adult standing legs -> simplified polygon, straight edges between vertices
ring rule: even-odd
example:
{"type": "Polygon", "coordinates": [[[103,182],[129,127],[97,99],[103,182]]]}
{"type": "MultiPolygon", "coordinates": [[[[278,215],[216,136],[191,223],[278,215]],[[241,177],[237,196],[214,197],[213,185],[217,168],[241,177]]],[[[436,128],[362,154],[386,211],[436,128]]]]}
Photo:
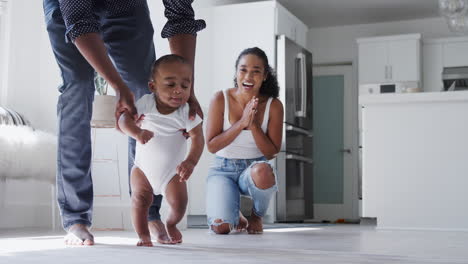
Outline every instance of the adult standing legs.
{"type": "Polygon", "coordinates": [[[58,203],[61,213],[63,226],[69,233],[67,244],[93,244],[94,240],[87,228],[92,224],[93,191],[90,165],[91,167],[91,146],[90,123],[92,111],[92,103],[94,98],[93,69],[83,57],[74,45],[65,41],[65,25],[59,7],[58,0],[44,0],[44,9],[48,33],[54,54],[61,72],[63,83],[59,88],[60,94],[57,107],[58,127],[57,179],[57,193],[58,203]]]}

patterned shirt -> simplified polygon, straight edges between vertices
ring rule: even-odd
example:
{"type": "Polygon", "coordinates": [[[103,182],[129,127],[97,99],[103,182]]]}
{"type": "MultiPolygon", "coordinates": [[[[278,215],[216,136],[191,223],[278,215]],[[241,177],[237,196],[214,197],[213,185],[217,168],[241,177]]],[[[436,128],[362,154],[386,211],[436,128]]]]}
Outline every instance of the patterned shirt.
{"type": "MultiPolygon", "coordinates": [[[[137,7],[146,5],[146,0],[106,0],[102,1],[90,0],[59,0],[61,12],[66,26],[66,35],[67,39],[73,41],[78,37],[84,34],[89,33],[99,32],[100,26],[98,19],[95,17],[94,12],[98,4],[101,4],[109,16],[113,16],[122,15],[126,13],[131,12],[137,7]]],[[[206,27],[205,20],[194,20],[194,12],[191,5],[194,0],[162,0],[165,7],[165,15],[168,20],[161,33],[162,38],[168,38],[178,34],[195,34],[206,27]]]]}

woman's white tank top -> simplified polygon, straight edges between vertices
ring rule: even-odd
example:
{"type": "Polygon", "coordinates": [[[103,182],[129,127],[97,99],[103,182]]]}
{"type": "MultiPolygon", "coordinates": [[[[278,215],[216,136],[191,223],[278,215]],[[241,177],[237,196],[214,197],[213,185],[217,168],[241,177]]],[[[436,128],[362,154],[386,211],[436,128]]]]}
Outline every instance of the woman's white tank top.
{"type": "MultiPolygon", "coordinates": [[[[215,153],[216,155],[221,157],[233,159],[251,159],[260,157],[264,156],[262,152],[258,149],[252,134],[250,130],[242,130],[238,136],[227,146],[215,153]]],[[[223,131],[225,131],[232,126],[229,121],[229,100],[227,90],[223,91],[225,105],[224,110],[224,116],[223,131]]],[[[262,131],[266,133],[268,124],[270,104],[271,104],[273,98],[271,96],[267,102],[263,119],[261,126],[262,131]]]]}

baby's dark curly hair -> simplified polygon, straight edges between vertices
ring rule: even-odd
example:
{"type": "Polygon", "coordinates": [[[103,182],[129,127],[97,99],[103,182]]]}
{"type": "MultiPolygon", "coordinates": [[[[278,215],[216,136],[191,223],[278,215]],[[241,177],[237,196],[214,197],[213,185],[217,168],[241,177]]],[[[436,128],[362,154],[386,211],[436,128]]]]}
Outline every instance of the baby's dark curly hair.
{"type": "Polygon", "coordinates": [[[181,56],[174,54],[168,54],[170,55],[165,55],[159,58],[153,63],[149,78],[151,80],[153,80],[153,77],[161,65],[167,63],[178,62],[189,65],[191,67],[190,63],[186,59],[181,56]]]}
{"type": "MultiPolygon", "coordinates": [[[[262,60],[264,65],[264,70],[267,77],[265,81],[263,82],[259,92],[261,95],[265,95],[269,97],[277,98],[279,95],[279,87],[277,79],[276,74],[272,68],[269,64],[268,59],[264,51],[256,46],[252,48],[248,48],[242,51],[238,57],[236,61],[235,66],[236,72],[240,60],[243,56],[251,54],[256,56],[262,60]]],[[[234,75],[234,84],[237,88],[237,79],[234,75]]]]}

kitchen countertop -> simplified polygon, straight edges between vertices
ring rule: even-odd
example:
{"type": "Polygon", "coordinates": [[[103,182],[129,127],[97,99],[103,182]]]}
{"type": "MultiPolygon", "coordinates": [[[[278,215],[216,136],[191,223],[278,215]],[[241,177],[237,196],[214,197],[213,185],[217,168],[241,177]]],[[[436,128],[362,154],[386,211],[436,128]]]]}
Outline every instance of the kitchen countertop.
{"type": "Polygon", "coordinates": [[[410,93],[395,93],[381,94],[363,95],[359,96],[359,105],[364,106],[378,104],[388,104],[411,103],[417,103],[440,102],[445,102],[468,101],[468,91],[452,91],[450,92],[432,92],[410,93]]]}

